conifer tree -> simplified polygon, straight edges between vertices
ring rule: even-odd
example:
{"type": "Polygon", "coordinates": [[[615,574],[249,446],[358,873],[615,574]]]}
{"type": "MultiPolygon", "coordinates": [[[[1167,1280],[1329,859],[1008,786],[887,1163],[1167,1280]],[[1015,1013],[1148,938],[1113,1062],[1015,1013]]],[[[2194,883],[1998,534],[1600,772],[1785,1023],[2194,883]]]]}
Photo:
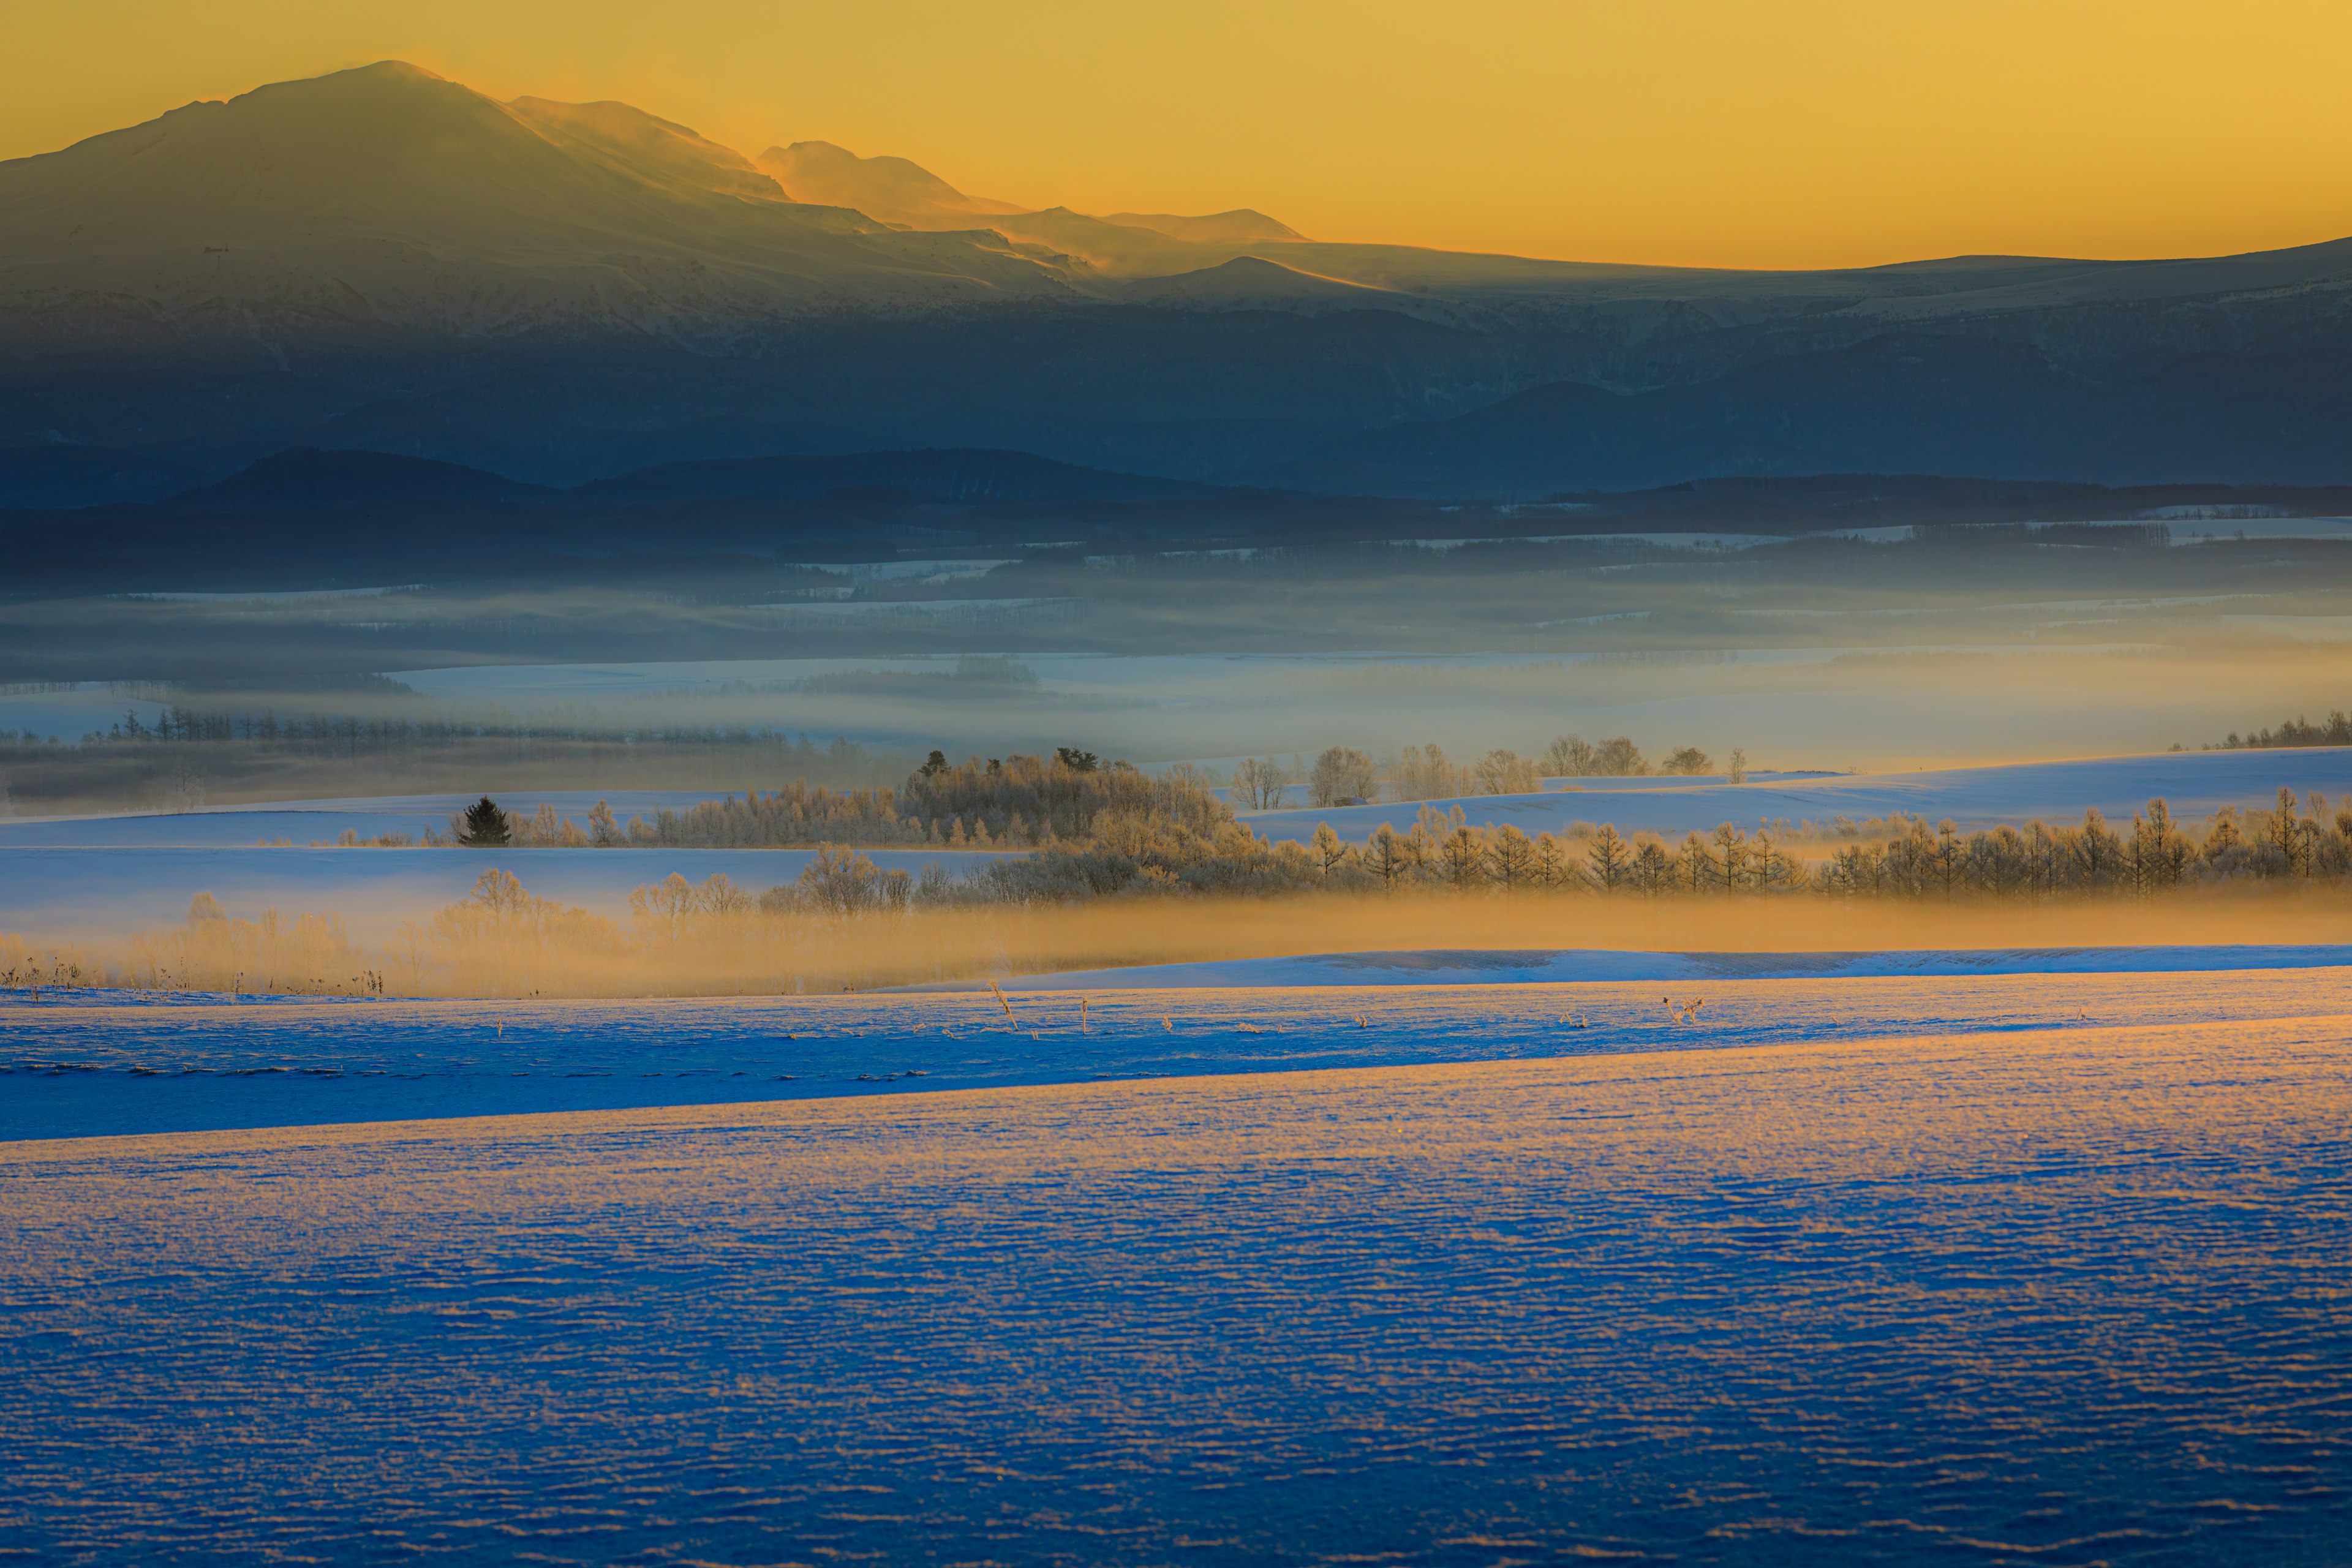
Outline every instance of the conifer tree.
{"type": "Polygon", "coordinates": [[[1439,846],[1446,879],[1458,889],[1465,890],[1479,882],[1484,862],[1483,847],[1475,831],[1466,826],[1456,826],[1439,846]]]}
{"type": "Polygon", "coordinates": [[[1630,858],[1630,850],[1625,841],[1612,824],[1603,824],[1587,852],[1587,860],[1592,880],[1605,891],[1613,891],[1624,880],[1630,858]]]}
{"type": "Polygon", "coordinates": [[[1494,880],[1507,889],[1517,889],[1528,884],[1535,877],[1535,846],[1518,826],[1506,823],[1494,829],[1486,851],[1487,868],[1494,880]]]}
{"type": "Polygon", "coordinates": [[[1678,877],[1680,883],[1694,894],[1705,892],[1717,881],[1720,868],[1705,838],[1695,830],[1686,835],[1680,849],[1678,877]]]}
{"type": "Polygon", "coordinates": [[[513,833],[509,817],[486,795],[473,805],[467,808],[453,825],[457,844],[468,847],[501,847],[512,844],[513,833]]]}

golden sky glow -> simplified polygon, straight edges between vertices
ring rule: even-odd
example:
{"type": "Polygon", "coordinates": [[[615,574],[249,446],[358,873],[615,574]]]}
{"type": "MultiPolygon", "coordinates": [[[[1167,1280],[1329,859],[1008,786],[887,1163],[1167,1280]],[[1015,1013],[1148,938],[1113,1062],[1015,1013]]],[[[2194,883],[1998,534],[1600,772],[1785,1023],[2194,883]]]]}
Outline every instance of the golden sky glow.
{"type": "Polygon", "coordinates": [[[1859,264],[1973,251],[2137,256],[2215,253],[2312,242],[2352,234],[2352,7],[2338,0],[1556,0],[1186,1],[972,5],[966,0],[725,0],[667,6],[608,0],[13,0],[0,64],[0,157],[39,152],[200,99],[386,58],[404,58],[498,96],[623,99],[745,151],[804,138],[911,157],[968,191],[1041,206],[1192,212],[1255,205],[1317,238],[1381,240],[1577,258],[1773,267],[1859,264]]]}

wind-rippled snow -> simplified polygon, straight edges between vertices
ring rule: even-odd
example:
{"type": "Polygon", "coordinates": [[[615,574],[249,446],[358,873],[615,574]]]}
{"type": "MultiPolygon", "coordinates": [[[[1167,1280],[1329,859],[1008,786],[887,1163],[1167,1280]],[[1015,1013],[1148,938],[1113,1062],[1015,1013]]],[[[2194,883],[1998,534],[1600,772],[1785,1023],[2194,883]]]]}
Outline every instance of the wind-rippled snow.
{"type": "Polygon", "coordinates": [[[1537,1563],[2316,1564],[2347,1560],[2352,1471],[2352,1101],[2342,1016],[2248,1021],[2255,981],[2195,976],[2171,1000],[2205,1021],[2064,1028],[2001,1026],[1882,1039],[625,1112],[0,1145],[0,1430],[9,1434],[0,1545],[42,1563],[246,1561],[615,1563],[1537,1563]]]}
{"type": "MultiPolygon", "coordinates": [[[[0,1140],[674,1105],[1169,1076],[1519,1059],[1775,1044],[1867,1036],[1896,1037],[2352,1014],[2352,967],[2257,968],[2341,955],[2330,949],[2235,949],[2246,969],[2209,973],[2095,973],[2131,962],[2131,950],[2083,950],[2041,961],[2095,965],[2089,973],[1971,973],[2013,954],[1977,955],[1958,973],[1738,979],[1742,963],[1851,964],[1854,954],[1425,954],[1431,962],[1508,958],[1559,968],[1685,964],[1682,976],[1558,984],[1510,983],[1522,970],[1488,966],[1490,984],[1332,986],[1313,982],[1416,955],[1370,954],[1198,966],[1310,983],[1165,990],[1087,987],[1078,993],[929,993],[677,1000],[485,1002],[147,996],[101,991],[0,994],[0,1140]]],[[[1013,984],[1043,988],[1069,981],[1045,975],[1013,984]]],[[[1899,954],[1885,963],[1921,963],[1940,955],[1899,954]]]]}

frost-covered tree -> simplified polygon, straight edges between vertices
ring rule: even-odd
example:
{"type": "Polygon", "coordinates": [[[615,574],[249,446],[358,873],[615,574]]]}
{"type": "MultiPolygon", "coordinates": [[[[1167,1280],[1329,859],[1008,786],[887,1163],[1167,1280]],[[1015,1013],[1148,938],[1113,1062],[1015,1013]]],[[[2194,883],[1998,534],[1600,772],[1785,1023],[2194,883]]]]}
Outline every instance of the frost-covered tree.
{"type": "Polygon", "coordinates": [[[1308,845],[1309,854],[1326,885],[1329,883],[1332,872],[1344,863],[1351,853],[1350,847],[1344,843],[1328,823],[1318,823],[1308,845]]]}
{"type": "Polygon", "coordinates": [[[1572,732],[1555,737],[1541,758],[1542,771],[1549,775],[1584,775],[1593,773],[1594,747],[1572,732]]]}
{"type": "Polygon", "coordinates": [[[1536,879],[1535,846],[1523,831],[1514,825],[1507,823],[1496,826],[1490,835],[1486,851],[1487,870],[1493,880],[1508,891],[1528,887],[1536,879]]]}
{"type": "Polygon", "coordinates": [[[1289,770],[1275,758],[1244,758],[1234,771],[1234,785],[1255,809],[1271,809],[1280,805],[1285,790],[1291,782],[1289,770]]]}
{"type": "Polygon", "coordinates": [[[1318,756],[1308,777],[1311,805],[1328,807],[1367,803],[1377,799],[1380,788],[1377,766],[1367,753],[1350,747],[1333,746],[1318,756]]]}
{"type": "Polygon", "coordinates": [[[1613,825],[1604,824],[1594,837],[1586,853],[1589,874],[1592,881],[1605,891],[1613,891],[1622,884],[1627,875],[1631,856],[1628,846],[1613,825]]]}
{"type": "Polygon", "coordinates": [[[1639,749],[1628,737],[1621,736],[1601,741],[1594,749],[1590,773],[1599,776],[1639,776],[1648,773],[1648,766],[1639,749]]]}
{"type": "Polygon", "coordinates": [[[1536,763],[1507,750],[1498,749],[1485,754],[1474,769],[1481,792],[1490,795],[1541,793],[1541,772],[1536,763]]]}
{"type": "Polygon", "coordinates": [[[1677,856],[1677,882],[1683,888],[1693,894],[1706,892],[1719,881],[1720,865],[1708,847],[1706,840],[1695,830],[1686,835],[1677,856]]]}
{"type": "Polygon", "coordinates": [[[1477,833],[1466,826],[1456,826],[1439,846],[1440,861],[1446,881],[1458,889],[1466,889],[1476,885],[1481,879],[1485,865],[1484,847],[1477,833]]]}

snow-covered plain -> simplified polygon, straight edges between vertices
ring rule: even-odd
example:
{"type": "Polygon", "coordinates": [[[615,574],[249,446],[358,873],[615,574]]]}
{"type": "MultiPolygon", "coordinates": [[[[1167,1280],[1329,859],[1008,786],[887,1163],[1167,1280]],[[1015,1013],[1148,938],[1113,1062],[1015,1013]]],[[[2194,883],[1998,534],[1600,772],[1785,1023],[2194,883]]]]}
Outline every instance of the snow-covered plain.
{"type": "Polygon", "coordinates": [[[2352,1014],[2352,956],[2340,947],[1903,954],[1384,953],[1014,979],[1002,1003],[983,987],[808,997],[498,1002],[157,996],[100,991],[0,994],[0,1139],[653,1106],[1156,1077],[1516,1059],[1793,1044],[1865,1034],[1879,1037],[2029,1031],[2063,1023],[2112,1027],[2352,1014]]]}
{"type": "MultiPolygon", "coordinates": [[[[2352,1538],[2351,1060],[2343,971],[2308,974],[1739,982],[1748,1030],[1833,1007],[1769,1045],[1692,1035],[1688,1049],[916,1094],[571,1114],[0,1144],[0,1428],[9,1435],[0,1543],[30,1561],[1178,1563],[2331,1563],[2352,1538]]],[[[117,1007],[40,1006],[105,1048],[268,1051],[271,1023],[397,1018],[391,1006],[243,1008],[237,1027],[162,1005],[142,1033],[117,1007]]],[[[1415,1049],[1552,1017],[1564,987],[1487,987],[1472,994],[1362,992],[1349,1004],[1415,1049]]],[[[1307,1060],[1339,996],[1232,993],[1230,1045],[1307,1060]]],[[[972,999],[894,996],[803,1005],[793,1016],[871,1031],[830,1048],[878,1068],[905,1053],[878,1026],[972,999]]],[[[532,1049],[609,1052],[614,1030],[576,1012],[532,1049]]],[[[670,1013],[650,1048],[709,1050],[670,1013]]]]}
{"type": "Polygon", "coordinates": [[[967,980],[907,987],[910,991],[1043,991],[1081,992],[1246,987],[1440,986],[1654,981],[1685,984],[1734,980],[1784,980],[2019,975],[2179,973],[2334,968],[2352,964],[2352,946],[2218,945],[1784,952],[1498,950],[1428,950],[1349,952],[1167,964],[1017,976],[999,982],[967,980]]]}
{"type": "Polygon", "coordinates": [[[1360,842],[1381,822],[1408,830],[1424,803],[1443,812],[1458,805],[1473,825],[1515,824],[1527,832],[1559,831],[1578,821],[1675,837],[1730,821],[1750,830],[1763,820],[1811,821],[1825,829],[1840,816],[1858,823],[1900,812],[1935,822],[1949,818],[1965,830],[2028,821],[2076,822],[2089,806],[2126,822],[2153,797],[2164,797],[2177,818],[2199,820],[2223,807],[2266,807],[2282,787],[2336,797],[2352,790],[2352,748],[2300,748],[2180,752],[1905,773],[1840,774],[1758,780],[1738,786],[1709,780],[1576,780],[1577,791],[1332,808],[1291,808],[1245,813],[1244,819],[1264,837],[1304,841],[1326,820],[1342,837],[1360,842]]]}
{"type": "MultiPolygon", "coordinates": [[[[474,803],[474,795],[412,795],[228,805],[189,811],[0,819],[0,847],[242,847],[283,837],[298,847],[331,841],[349,830],[366,839],[399,833],[420,839],[426,829],[447,833],[452,814],[474,803]]],[[[518,816],[530,816],[543,804],[583,826],[598,802],[607,803],[620,822],[723,798],[720,791],[545,791],[505,794],[499,804],[518,816]]]]}

